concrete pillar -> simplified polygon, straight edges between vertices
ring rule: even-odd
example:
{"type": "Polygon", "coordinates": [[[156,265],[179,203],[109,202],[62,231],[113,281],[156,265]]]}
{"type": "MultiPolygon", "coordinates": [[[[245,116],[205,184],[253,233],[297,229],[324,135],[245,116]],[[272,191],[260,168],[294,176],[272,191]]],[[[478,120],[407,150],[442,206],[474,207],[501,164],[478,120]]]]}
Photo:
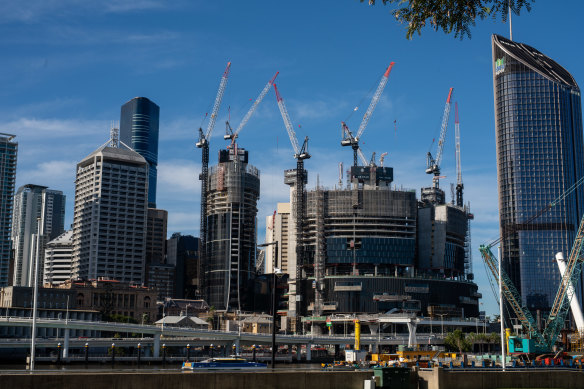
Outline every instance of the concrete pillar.
{"type": "Polygon", "coordinates": [[[64,331],[63,353],[63,359],[64,359],[68,358],[69,344],[70,335],[70,331],[67,327],[64,331]]]}
{"type": "Polygon", "coordinates": [[[370,334],[373,335],[377,335],[379,331],[380,325],[378,324],[371,323],[369,324],[370,334]]]}
{"type": "Polygon", "coordinates": [[[306,346],[306,360],[307,362],[311,361],[311,348],[312,344],[308,343],[306,346]]]}
{"type": "Polygon", "coordinates": [[[413,347],[417,344],[417,340],[416,335],[417,323],[412,320],[407,323],[407,324],[409,335],[408,343],[408,347],[413,347]]]}
{"type": "Polygon", "coordinates": [[[160,355],[160,339],[161,335],[160,333],[156,333],[155,335],[154,333],[154,339],[153,350],[154,358],[158,358],[160,355]]]}

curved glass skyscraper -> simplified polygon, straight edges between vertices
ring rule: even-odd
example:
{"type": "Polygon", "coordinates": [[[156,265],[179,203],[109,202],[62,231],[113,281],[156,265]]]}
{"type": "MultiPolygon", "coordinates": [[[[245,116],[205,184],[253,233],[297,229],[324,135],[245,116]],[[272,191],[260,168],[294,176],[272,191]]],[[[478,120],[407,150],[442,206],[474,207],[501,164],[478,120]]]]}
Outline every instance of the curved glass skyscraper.
{"type": "Polygon", "coordinates": [[[144,157],[148,163],[149,167],[149,181],[148,208],[156,208],[157,169],[158,153],[159,125],[159,106],[145,97],[136,97],[124,104],[121,108],[120,133],[120,140],[144,157]]]}
{"type": "MultiPolygon", "coordinates": [[[[580,89],[571,74],[553,60],[532,47],[494,35],[492,39],[493,70],[500,225],[502,239],[501,248],[502,262],[529,309],[547,311],[552,305],[560,281],[559,272],[553,256],[561,250],[567,259],[584,210],[584,187],[578,190],[531,222],[525,223],[558,197],[584,175],[584,153],[580,89]]],[[[581,280],[577,287],[580,297],[583,285],[581,280]]]]}

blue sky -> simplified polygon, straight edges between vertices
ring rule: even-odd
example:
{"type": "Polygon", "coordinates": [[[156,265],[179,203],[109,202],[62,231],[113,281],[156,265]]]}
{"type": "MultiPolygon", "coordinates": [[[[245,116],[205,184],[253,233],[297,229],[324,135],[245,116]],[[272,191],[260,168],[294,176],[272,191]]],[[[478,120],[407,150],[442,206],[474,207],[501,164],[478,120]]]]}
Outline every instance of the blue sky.
{"type": "MultiPolygon", "coordinates": [[[[351,128],[357,128],[371,92],[390,61],[396,62],[381,100],[362,138],[364,154],[388,152],[385,165],[394,167],[396,185],[418,190],[432,181],[424,172],[426,154],[438,134],[448,87],[454,87],[454,100],[459,103],[465,201],[470,201],[475,217],[472,227],[474,270],[488,315],[497,311],[477,247],[498,235],[498,216],[490,34],[509,35],[508,25],[491,19],[477,22],[470,39],[461,40],[428,29],[408,42],[404,27],[394,21],[387,6],[370,7],[355,0],[274,2],[268,1],[105,0],[93,2],[78,0],[32,0],[25,2],[0,0],[0,51],[0,131],[16,134],[19,145],[17,186],[33,183],[64,191],[68,197],[66,224],[72,224],[75,164],[108,139],[110,122],[119,119],[120,105],[136,96],[147,96],[161,106],[159,158],[158,206],[169,211],[169,234],[176,231],[198,235],[200,151],[194,147],[197,130],[214,99],[221,74],[228,60],[232,62],[231,74],[211,144],[211,163],[216,162],[217,149],[222,146],[227,107],[231,107],[231,120],[235,128],[253,100],[276,71],[281,71],[276,80],[300,139],[310,136],[309,186],[314,187],[318,175],[321,184],[331,187],[337,182],[337,163],[351,164],[352,151],[340,147],[340,122],[345,119],[351,128]]],[[[261,170],[262,184],[258,218],[260,238],[264,235],[266,216],[272,213],[278,201],[287,201],[288,189],[283,183],[283,169],[295,167],[292,150],[272,91],[240,134],[240,146],[250,150],[250,162],[261,170]]],[[[584,79],[581,16],[584,6],[580,1],[550,2],[538,1],[531,12],[513,18],[513,39],[532,45],[564,66],[579,82],[584,79]]],[[[450,183],[456,180],[454,160],[454,117],[452,113],[444,153],[441,184],[450,199],[450,183]]]]}

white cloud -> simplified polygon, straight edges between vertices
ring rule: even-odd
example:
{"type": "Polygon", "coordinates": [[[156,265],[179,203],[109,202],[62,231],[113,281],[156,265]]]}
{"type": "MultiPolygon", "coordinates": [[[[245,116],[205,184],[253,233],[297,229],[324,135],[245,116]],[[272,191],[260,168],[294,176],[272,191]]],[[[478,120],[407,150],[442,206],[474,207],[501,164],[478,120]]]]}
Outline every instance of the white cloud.
{"type": "Polygon", "coordinates": [[[75,180],[75,175],[76,161],[66,161],[54,160],[52,161],[42,162],[34,167],[21,170],[17,170],[17,177],[20,185],[29,184],[36,184],[50,187],[51,189],[64,190],[63,188],[71,187],[75,180]]]}
{"type": "Polygon", "coordinates": [[[171,160],[162,162],[158,166],[158,196],[177,198],[187,198],[200,191],[200,183],[198,176],[200,169],[200,165],[196,164],[191,161],[185,160],[171,160]]]}
{"type": "Polygon", "coordinates": [[[90,2],[82,0],[29,0],[25,2],[7,0],[0,3],[2,10],[0,18],[0,22],[17,22],[32,23],[37,22],[51,15],[71,16],[82,12],[103,13],[123,13],[167,8],[170,3],[160,0],[105,0],[98,2],[90,2]]]}
{"type": "Polygon", "coordinates": [[[103,143],[109,139],[109,130],[110,126],[107,121],[70,119],[39,119],[26,117],[2,124],[5,129],[17,135],[17,140],[24,139],[38,141],[44,139],[52,139],[69,137],[72,140],[78,137],[86,139],[88,136],[103,139],[103,143]]]}

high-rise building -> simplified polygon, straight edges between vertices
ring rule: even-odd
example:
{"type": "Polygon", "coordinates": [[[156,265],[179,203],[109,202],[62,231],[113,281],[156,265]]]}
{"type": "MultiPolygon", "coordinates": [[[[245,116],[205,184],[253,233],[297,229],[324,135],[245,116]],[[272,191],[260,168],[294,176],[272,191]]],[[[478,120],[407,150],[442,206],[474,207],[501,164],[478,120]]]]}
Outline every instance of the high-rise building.
{"type": "Polygon", "coordinates": [[[74,276],[90,280],[102,277],[127,282],[143,284],[145,267],[147,222],[148,164],[142,156],[133,150],[118,146],[115,135],[112,140],[92,153],[77,164],[73,233],[74,276]]]}
{"type": "MultiPolygon", "coordinates": [[[[295,268],[291,268],[289,263],[290,225],[291,210],[290,209],[290,203],[277,203],[277,213],[266,217],[266,243],[278,242],[278,251],[276,268],[280,268],[282,273],[289,274],[295,273],[295,268]]],[[[265,273],[273,273],[274,262],[275,258],[275,245],[266,249],[265,254],[264,265],[265,273]]]]}
{"type": "Polygon", "coordinates": [[[13,266],[11,231],[14,194],[17,162],[18,143],[13,141],[15,135],[0,133],[0,286],[7,286],[12,278],[12,264],[13,266]]]}
{"type": "Polygon", "coordinates": [[[55,285],[60,284],[72,278],[73,268],[73,250],[72,239],[73,231],[69,230],[63,233],[56,238],[48,242],[45,246],[43,278],[43,284],[51,284],[55,285]]]}
{"type": "Polygon", "coordinates": [[[152,208],[156,208],[157,171],[158,155],[159,121],[160,107],[146,97],[136,97],[124,104],[121,108],[120,131],[120,140],[144,157],[148,163],[149,167],[148,207],[152,208]]]}
{"type": "MultiPolygon", "coordinates": [[[[560,281],[558,268],[553,259],[557,252],[563,252],[566,257],[569,253],[584,210],[584,190],[579,189],[531,223],[525,223],[554,201],[584,175],[584,151],[580,89],[572,75],[555,61],[530,46],[493,35],[492,42],[496,143],[501,240],[501,260],[511,279],[521,294],[524,303],[533,311],[548,311],[552,304],[560,281]]],[[[578,286],[578,292],[581,296],[582,280],[578,286]]]]}
{"type": "Polygon", "coordinates": [[[167,232],[168,211],[160,209],[148,208],[147,215],[147,226],[146,249],[146,264],[160,264],[165,262],[165,247],[167,232]]]}
{"type": "Polygon", "coordinates": [[[205,242],[205,263],[203,267],[205,274],[205,298],[208,304],[219,310],[243,310],[252,305],[252,282],[255,271],[256,249],[256,226],[257,204],[260,193],[260,185],[259,170],[248,163],[248,152],[242,148],[233,147],[228,150],[221,150],[219,154],[219,164],[209,170],[207,201],[207,219],[208,227],[205,242]]]}
{"type": "Polygon", "coordinates": [[[174,232],[170,239],[167,240],[166,263],[175,267],[174,293],[174,297],[180,299],[186,298],[193,299],[201,295],[201,290],[199,272],[199,239],[190,235],[183,235],[174,232]]]}
{"type": "MultiPolygon", "coordinates": [[[[284,296],[288,296],[288,310],[281,310],[282,324],[292,331],[300,332],[292,318],[297,315],[310,317],[316,331],[325,329],[325,315],[364,312],[373,314],[384,313],[394,309],[415,312],[425,316],[478,317],[480,295],[477,285],[470,281],[464,265],[464,247],[468,216],[466,208],[448,204],[429,202],[427,197],[421,196],[426,201],[418,201],[414,190],[392,188],[393,169],[389,167],[357,166],[351,168],[347,188],[325,189],[318,186],[306,193],[305,258],[296,294],[291,278],[284,296]],[[293,312],[296,304],[300,312],[293,312]]],[[[266,216],[266,243],[279,241],[278,266],[292,277],[295,272],[295,252],[289,249],[292,240],[291,231],[290,205],[279,203],[276,215],[266,216]]],[[[271,272],[275,250],[272,246],[265,249],[265,272],[271,272]]],[[[263,288],[261,279],[256,281],[256,308],[265,304],[266,294],[258,296],[263,288]]],[[[443,192],[437,187],[433,199],[443,198],[443,192]]],[[[285,182],[290,182],[286,177],[291,177],[286,171],[285,182]]]]}
{"type": "Polygon", "coordinates": [[[65,204],[66,197],[63,192],[49,189],[44,186],[29,184],[19,187],[14,202],[12,237],[14,250],[14,267],[13,286],[34,286],[34,278],[35,260],[38,250],[39,266],[38,283],[42,284],[45,243],[59,236],[64,230],[65,204]]]}
{"type": "Polygon", "coordinates": [[[146,261],[145,282],[148,287],[155,288],[159,291],[159,298],[173,297],[174,266],[165,264],[165,248],[167,233],[167,229],[168,211],[160,209],[148,208],[147,217],[146,256],[146,261]]]}

